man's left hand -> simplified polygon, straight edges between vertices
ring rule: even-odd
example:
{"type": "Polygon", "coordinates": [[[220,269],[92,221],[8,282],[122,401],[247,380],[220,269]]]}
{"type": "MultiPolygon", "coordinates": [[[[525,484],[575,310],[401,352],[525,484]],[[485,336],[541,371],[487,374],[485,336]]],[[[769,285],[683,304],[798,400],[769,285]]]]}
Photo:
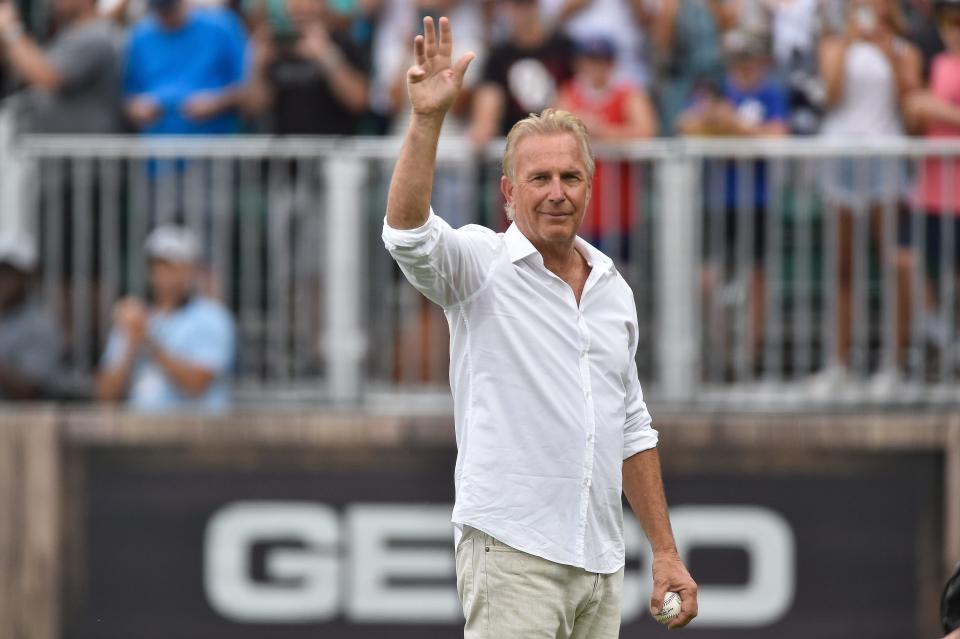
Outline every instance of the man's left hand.
{"type": "Polygon", "coordinates": [[[191,96],[183,103],[182,110],[184,116],[195,122],[202,122],[210,119],[218,115],[223,109],[221,93],[215,92],[208,92],[204,91],[195,94],[191,96]]]}
{"type": "Polygon", "coordinates": [[[697,592],[697,586],[684,565],[676,551],[655,553],[653,564],[653,593],[651,599],[651,610],[654,614],[662,608],[664,596],[668,592],[677,592],[681,599],[681,611],[678,617],[670,623],[667,627],[672,630],[684,627],[697,616],[698,611],[697,592]]]}

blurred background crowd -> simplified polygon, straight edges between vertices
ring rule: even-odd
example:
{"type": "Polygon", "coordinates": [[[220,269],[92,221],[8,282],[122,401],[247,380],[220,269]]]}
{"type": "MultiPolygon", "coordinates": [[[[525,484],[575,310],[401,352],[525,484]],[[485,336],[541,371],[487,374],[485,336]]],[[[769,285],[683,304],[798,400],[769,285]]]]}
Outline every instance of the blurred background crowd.
{"type": "Polygon", "coordinates": [[[933,62],[956,32],[960,12],[950,0],[347,0],[50,0],[5,0],[0,5],[0,57],[4,91],[29,93],[32,131],[50,133],[231,134],[245,132],[342,135],[395,133],[403,128],[407,108],[403,77],[411,61],[411,42],[424,16],[449,15],[454,26],[457,48],[478,53],[449,124],[479,146],[502,134],[522,115],[558,105],[580,112],[598,140],[619,140],[692,133],[711,135],[832,135],[868,131],[872,136],[920,132],[921,106],[904,98],[930,86],[933,62]]]}
{"type": "MultiPolygon", "coordinates": [[[[426,15],[451,17],[457,50],[478,54],[445,126],[480,151],[525,115],[553,105],[579,114],[598,143],[682,136],[875,138],[960,136],[960,0],[226,0],[0,0],[0,85],[5,96],[18,96],[22,132],[44,134],[240,135],[250,132],[282,136],[387,136],[401,134],[409,114],[404,79],[412,58],[412,41],[426,15]]],[[[138,299],[122,299],[112,314],[115,331],[104,331],[96,396],[172,407],[181,402],[227,406],[225,386],[234,359],[233,320],[219,303],[192,297],[205,247],[185,229],[176,225],[159,228],[143,248],[157,309],[138,299]]],[[[937,308],[935,282],[945,245],[960,254],[960,224],[949,225],[957,239],[942,242],[944,211],[957,209],[948,184],[960,175],[960,164],[931,158],[925,170],[908,177],[902,164],[881,160],[839,163],[820,180],[822,194],[837,212],[836,327],[832,358],[822,354],[821,383],[831,389],[850,367],[855,212],[867,211],[874,238],[882,237],[883,202],[891,193],[923,222],[922,241],[910,236],[920,226],[912,219],[898,224],[896,265],[899,291],[909,298],[918,245],[930,267],[925,306],[937,308]]],[[[58,396],[33,382],[49,378],[58,346],[57,323],[27,304],[30,276],[40,265],[31,240],[6,234],[0,243],[4,296],[0,313],[0,390],[5,397],[58,396]],[[46,349],[24,348],[24,334],[46,349]]],[[[728,257],[742,244],[736,229],[745,200],[752,215],[748,356],[759,370],[766,310],[767,166],[759,161],[748,166],[746,184],[733,167],[719,173],[721,188],[706,207],[721,209],[728,257]]],[[[611,229],[628,237],[634,228],[640,190],[632,186],[629,164],[601,161],[583,234],[598,245],[611,229]]],[[[475,181],[439,176],[435,198],[459,203],[476,197],[475,181]]],[[[709,250],[702,275],[705,308],[710,306],[727,266],[709,250]]],[[[896,360],[902,364],[910,327],[909,304],[898,304],[896,360]]],[[[630,247],[605,244],[602,248],[629,262],[630,247]]],[[[437,206],[457,224],[457,206],[437,206]]],[[[877,238],[873,250],[882,256],[886,248],[877,238]]]]}

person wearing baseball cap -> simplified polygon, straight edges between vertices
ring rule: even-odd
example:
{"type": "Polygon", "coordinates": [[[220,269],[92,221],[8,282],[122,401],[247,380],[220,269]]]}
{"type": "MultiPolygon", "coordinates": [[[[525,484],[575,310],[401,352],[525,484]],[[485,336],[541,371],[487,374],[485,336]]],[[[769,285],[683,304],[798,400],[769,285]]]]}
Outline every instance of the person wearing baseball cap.
{"type": "Polygon", "coordinates": [[[4,232],[0,236],[0,400],[31,400],[53,398],[55,383],[59,375],[63,338],[56,318],[33,294],[33,276],[39,262],[33,238],[21,233],[4,232]]]}
{"type": "Polygon", "coordinates": [[[149,234],[144,247],[150,266],[151,304],[131,296],[120,300],[115,307],[115,324],[111,333],[96,384],[97,397],[104,402],[125,400],[130,408],[144,412],[190,411],[195,412],[223,412],[230,406],[230,380],[235,351],[235,327],[231,315],[219,302],[194,293],[200,252],[198,241],[192,231],[183,226],[159,226],[149,234]]]}

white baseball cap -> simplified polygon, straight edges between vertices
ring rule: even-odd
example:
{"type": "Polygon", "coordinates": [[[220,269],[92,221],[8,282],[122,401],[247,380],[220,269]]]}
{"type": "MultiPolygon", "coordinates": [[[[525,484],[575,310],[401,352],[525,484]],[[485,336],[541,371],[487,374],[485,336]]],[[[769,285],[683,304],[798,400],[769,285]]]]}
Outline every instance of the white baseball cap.
{"type": "Polygon", "coordinates": [[[23,232],[8,231],[0,233],[0,262],[10,265],[23,272],[33,272],[37,266],[38,258],[36,244],[33,237],[23,232]]]}
{"type": "Polygon", "coordinates": [[[158,259],[170,262],[195,262],[199,256],[199,245],[195,235],[189,228],[183,226],[169,225],[156,227],[148,236],[145,243],[145,252],[150,259],[158,259]]]}

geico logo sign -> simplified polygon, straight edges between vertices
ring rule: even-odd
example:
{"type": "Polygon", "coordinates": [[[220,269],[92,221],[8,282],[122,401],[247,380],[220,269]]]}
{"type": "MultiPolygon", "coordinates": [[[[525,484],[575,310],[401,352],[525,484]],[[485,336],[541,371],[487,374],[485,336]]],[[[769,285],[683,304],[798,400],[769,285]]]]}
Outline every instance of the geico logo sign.
{"type": "MultiPolygon", "coordinates": [[[[411,505],[355,504],[340,512],[322,504],[298,502],[236,502],[217,511],[209,520],[205,535],[204,587],[210,604],[223,617],[243,623],[315,623],[329,620],[341,614],[358,623],[459,623],[463,617],[453,582],[455,570],[449,505],[411,505]],[[260,575],[254,576],[253,562],[259,548],[260,575]],[[278,540],[297,540],[297,544],[269,544],[278,540]]],[[[786,519],[768,508],[751,506],[682,506],[672,509],[671,516],[680,554],[686,558],[693,548],[721,547],[742,549],[749,558],[748,582],[742,585],[700,585],[698,627],[756,627],[774,623],[784,616],[794,602],[795,570],[794,535],[786,519]]],[[[628,560],[623,593],[623,621],[629,622],[646,613],[651,587],[648,567],[653,556],[636,520],[625,516],[625,541],[628,560]]]]}

